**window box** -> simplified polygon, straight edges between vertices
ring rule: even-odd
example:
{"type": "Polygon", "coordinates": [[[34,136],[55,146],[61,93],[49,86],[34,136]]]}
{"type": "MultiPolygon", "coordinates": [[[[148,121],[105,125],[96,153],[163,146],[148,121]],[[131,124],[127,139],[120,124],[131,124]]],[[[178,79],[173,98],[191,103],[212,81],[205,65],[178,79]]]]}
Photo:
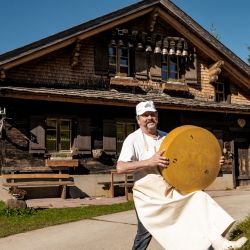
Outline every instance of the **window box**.
{"type": "Polygon", "coordinates": [[[164,90],[168,90],[183,91],[188,92],[189,90],[189,89],[186,83],[182,82],[174,81],[169,81],[162,84],[163,91],[164,90]]]}
{"type": "Polygon", "coordinates": [[[118,76],[114,76],[116,77],[111,77],[110,81],[110,85],[115,85],[130,86],[139,86],[139,81],[130,77],[118,76]]]}

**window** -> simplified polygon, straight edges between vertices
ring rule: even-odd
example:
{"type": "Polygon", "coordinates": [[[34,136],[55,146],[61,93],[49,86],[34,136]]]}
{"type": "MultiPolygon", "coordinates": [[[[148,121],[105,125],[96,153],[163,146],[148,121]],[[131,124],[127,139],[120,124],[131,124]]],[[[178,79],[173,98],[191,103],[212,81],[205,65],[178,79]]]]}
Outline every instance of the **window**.
{"type": "Polygon", "coordinates": [[[175,79],[177,80],[180,79],[180,70],[179,63],[180,59],[179,56],[162,55],[162,63],[161,67],[162,75],[162,80],[166,80],[164,81],[175,79]]]}
{"type": "Polygon", "coordinates": [[[226,100],[225,86],[224,83],[216,82],[215,85],[215,101],[218,102],[225,102],[226,100]]]}
{"type": "Polygon", "coordinates": [[[109,71],[112,76],[112,74],[114,75],[119,74],[122,76],[128,76],[130,75],[129,64],[129,49],[126,47],[114,46],[110,46],[108,52],[109,50],[109,71]]]}
{"type": "Polygon", "coordinates": [[[49,152],[70,151],[71,149],[71,139],[72,133],[71,135],[72,127],[72,121],[67,119],[59,119],[49,118],[48,120],[47,118],[46,131],[46,147],[48,151],[49,152]]]}
{"type": "Polygon", "coordinates": [[[123,143],[126,137],[131,133],[136,130],[136,123],[128,122],[117,122],[116,125],[116,133],[117,149],[117,153],[120,153],[122,146],[123,143]]]}

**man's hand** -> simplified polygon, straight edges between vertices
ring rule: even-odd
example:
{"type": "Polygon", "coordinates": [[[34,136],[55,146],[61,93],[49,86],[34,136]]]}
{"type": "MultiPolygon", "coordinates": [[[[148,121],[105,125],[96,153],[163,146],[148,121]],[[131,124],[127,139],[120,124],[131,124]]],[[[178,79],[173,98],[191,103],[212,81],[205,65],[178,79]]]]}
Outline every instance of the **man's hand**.
{"type": "Polygon", "coordinates": [[[169,160],[168,158],[163,156],[163,155],[165,151],[155,153],[151,158],[145,160],[137,161],[130,161],[128,162],[118,161],[116,166],[118,174],[119,173],[133,173],[133,172],[142,170],[146,168],[158,168],[156,167],[165,168],[169,165],[169,160]]]}
{"type": "Polygon", "coordinates": [[[221,167],[222,166],[225,164],[225,157],[223,156],[222,155],[219,162],[221,167]]]}
{"type": "Polygon", "coordinates": [[[151,167],[167,167],[169,164],[169,160],[168,158],[163,156],[163,155],[165,151],[163,151],[155,153],[152,157],[147,160],[148,162],[148,166],[151,167]]]}

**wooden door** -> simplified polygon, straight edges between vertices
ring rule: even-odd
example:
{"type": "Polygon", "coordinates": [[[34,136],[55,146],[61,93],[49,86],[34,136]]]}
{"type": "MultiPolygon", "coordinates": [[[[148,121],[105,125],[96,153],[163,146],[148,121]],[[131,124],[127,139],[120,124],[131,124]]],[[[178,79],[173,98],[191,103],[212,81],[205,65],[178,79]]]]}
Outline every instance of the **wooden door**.
{"type": "Polygon", "coordinates": [[[235,145],[235,169],[236,185],[242,186],[249,185],[250,185],[250,143],[246,141],[247,142],[236,142],[235,145]]]}

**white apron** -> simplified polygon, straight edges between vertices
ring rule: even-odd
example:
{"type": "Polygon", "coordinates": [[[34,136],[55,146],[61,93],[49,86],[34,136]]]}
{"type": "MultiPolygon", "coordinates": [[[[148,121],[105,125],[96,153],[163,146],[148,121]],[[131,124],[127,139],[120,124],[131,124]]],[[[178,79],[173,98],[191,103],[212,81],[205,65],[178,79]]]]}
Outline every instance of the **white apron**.
{"type": "MultiPolygon", "coordinates": [[[[210,247],[212,242],[215,240],[234,223],[234,219],[229,215],[207,194],[201,191],[194,192],[186,195],[182,195],[169,185],[166,182],[161,175],[152,173],[135,182],[133,193],[135,205],[139,218],[144,226],[163,247],[168,250],[206,250],[210,247]]],[[[152,154],[152,152],[145,152],[144,159],[148,159],[152,154]]]]}

